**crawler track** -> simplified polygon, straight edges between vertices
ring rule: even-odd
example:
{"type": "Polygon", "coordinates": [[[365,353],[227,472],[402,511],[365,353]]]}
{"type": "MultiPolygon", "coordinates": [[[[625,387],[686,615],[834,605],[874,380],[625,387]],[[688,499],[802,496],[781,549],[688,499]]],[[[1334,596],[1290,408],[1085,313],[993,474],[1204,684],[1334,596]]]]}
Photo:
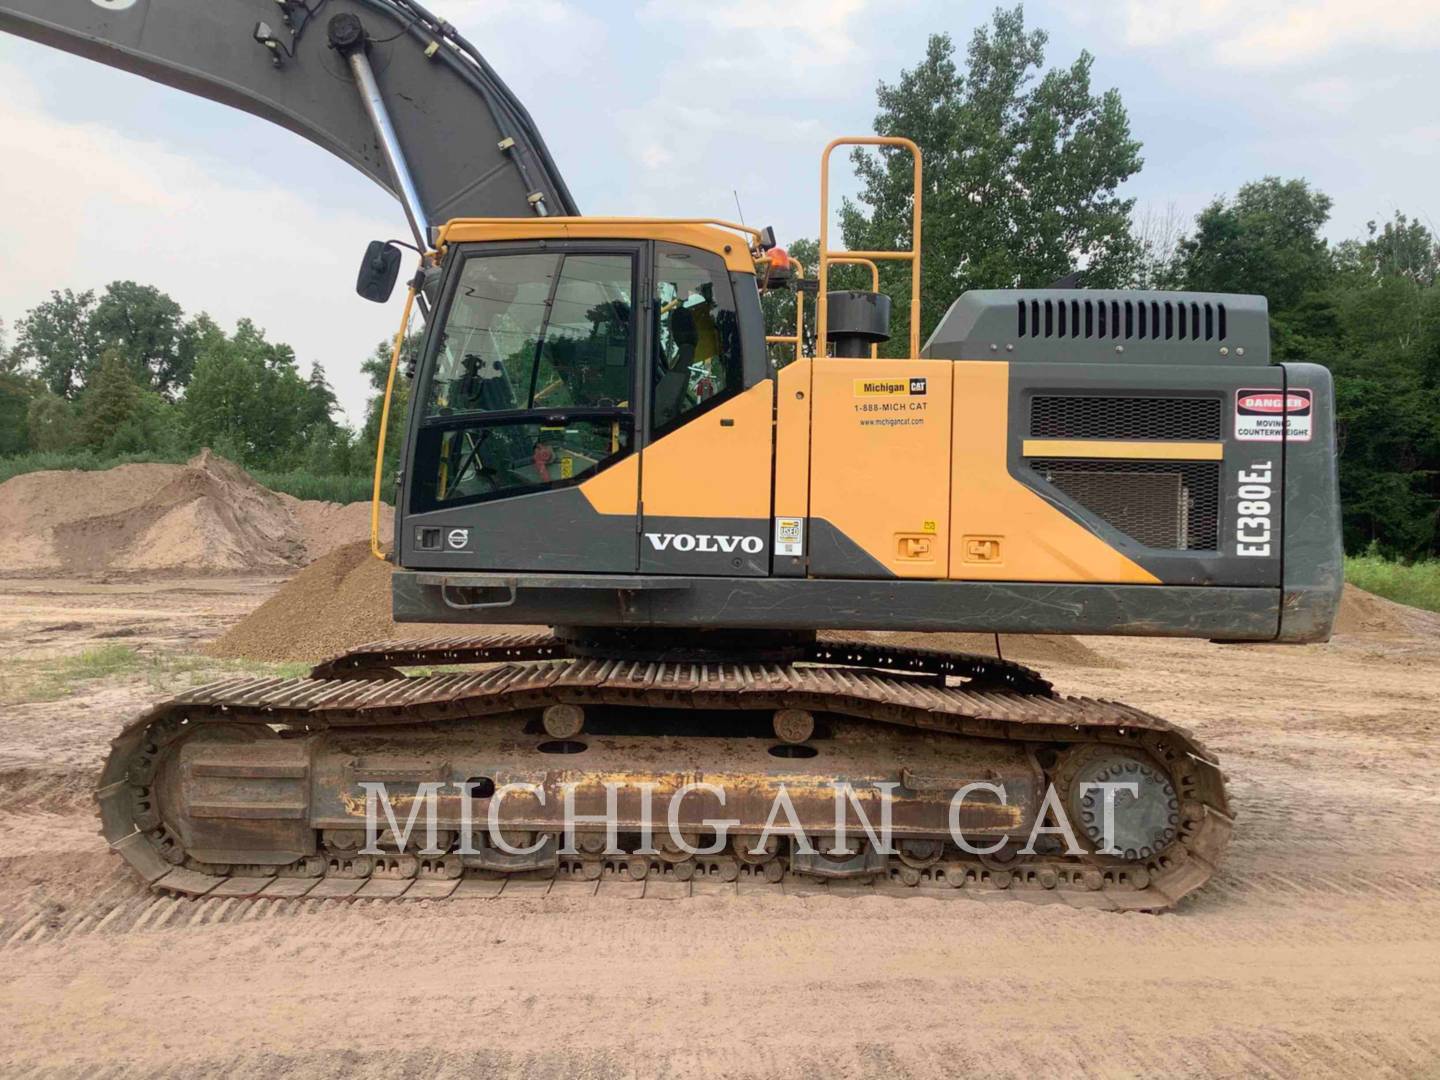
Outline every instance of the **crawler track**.
{"type": "MultiPolygon", "coordinates": [[[[702,856],[621,854],[555,855],[545,824],[527,824],[549,861],[514,862],[511,879],[620,880],[687,893],[707,883],[747,882],[757,887],[802,886],[839,878],[920,890],[966,888],[1031,899],[1046,894],[1083,907],[1165,909],[1209,879],[1231,833],[1231,817],[1217,763],[1186,731],[1121,703],[1058,696],[1033,670],[992,658],[841,642],[812,643],[798,662],[735,664],[569,657],[567,643],[546,634],[375,643],[319,665],[308,679],[233,679],[195,689],[150,710],[115,739],[98,794],[105,838],[154,889],[193,896],[301,898],[373,897],[438,898],[494,893],[507,876],[449,846],[436,855],[358,856],[346,829],[313,827],[320,805],[374,764],[371,773],[404,783],[468,775],[454,760],[471,744],[551,776],[560,765],[607,773],[668,750],[695,772],[711,774],[766,741],[734,738],[741,720],[800,708],[822,719],[831,740],[813,742],[859,777],[892,746],[912,767],[894,769],[904,805],[920,814],[949,796],[945,778],[924,775],[925,755],[1003,754],[1012,777],[1030,769],[1050,785],[1066,785],[1094,762],[1111,762],[1168,784],[1177,810],[1163,843],[1122,857],[1099,854],[1018,854],[1013,842],[993,856],[975,856],[920,829],[893,854],[870,851],[834,864],[805,859],[788,840],[756,859],[730,849],[702,856]],[[582,758],[539,758],[547,743],[534,717],[556,703],[631,723],[692,718],[717,729],[707,745],[730,749],[714,760],[684,757],[704,741],[674,736],[598,735],[582,758]],[[230,836],[287,836],[295,858],[243,863],[198,859],[181,838],[210,828],[230,836]],[[496,665],[464,672],[405,677],[401,667],[483,663],[496,665]],[[184,784],[209,784],[206,804],[184,784]]],[[[805,819],[817,837],[831,831],[813,817],[805,819]]],[[[731,835],[752,836],[759,830],[741,827],[731,835]]]]}

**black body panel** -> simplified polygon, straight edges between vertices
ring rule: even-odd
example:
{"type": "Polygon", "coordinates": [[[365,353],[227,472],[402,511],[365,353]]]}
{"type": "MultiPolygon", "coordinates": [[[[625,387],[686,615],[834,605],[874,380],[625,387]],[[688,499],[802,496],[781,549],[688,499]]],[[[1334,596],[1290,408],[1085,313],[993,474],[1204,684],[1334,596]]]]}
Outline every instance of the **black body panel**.
{"type": "Polygon", "coordinates": [[[1272,638],[1278,618],[1280,590],[1258,588],[990,583],[947,581],[646,577],[614,575],[439,574],[400,570],[394,574],[393,612],[396,622],[432,622],[602,626],[882,630],[1130,635],[1250,640],[1272,638]],[[478,610],[457,610],[457,604],[495,604],[478,610]]]}

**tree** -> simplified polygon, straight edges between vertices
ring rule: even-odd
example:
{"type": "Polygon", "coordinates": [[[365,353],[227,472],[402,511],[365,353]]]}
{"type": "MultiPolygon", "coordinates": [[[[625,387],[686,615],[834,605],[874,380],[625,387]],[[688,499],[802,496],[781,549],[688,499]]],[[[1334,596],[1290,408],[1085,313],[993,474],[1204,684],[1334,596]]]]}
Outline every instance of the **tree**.
{"type": "Polygon", "coordinates": [[[305,429],[318,428],[328,433],[337,428],[333,416],[339,409],[339,404],[334,392],[318,362],[312,362],[309,378],[306,382],[306,394],[302,408],[301,424],[305,429]]]}
{"type": "Polygon", "coordinates": [[[1347,550],[1360,550],[1374,544],[1385,555],[1415,558],[1440,552],[1440,292],[1435,283],[1435,238],[1422,224],[1398,215],[1380,231],[1370,222],[1367,239],[1339,245],[1335,285],[1322,297],[1301,304],[1301,311],[1325,309],[1334,325],[1333,342],[1327,360],[1335,375],[1342,442],[1340,478],[1347,550]]]}
{"type": "Polygon", "coordinates": [[[15,350],[20,366],[33,371],[53,394],[74,400],[83,388],[86,370],[99,354],[98,341],[89,323],[95,306],[94,291],[78,293],[67,289],[62,292],[52,291],[49,299],[28,312],[18,323],[15,350]]]}
{"type": "Polygon", "coordinates": [[[1440,247],[1430,230],[1417,219],[1408,219],[1399,211],[1380,229],[1374,220],[1367,223],[1367,238],[1363,240],[1346,240],[1337,245],[1334,252],[1337,272],[1356,284],[1387,278],[1407,279],[1425,288],[1434,285],[1440,275],[1440,247]]]}
{"type": "Polygon", "coordinates": [[[126,280],[109,283],[91,315],[88,329],[102,348],[113,348],[126,358],[140,384],[172,398],[183,389],[194,366],[198,329],[185,324],[180,304],[154,287],[126,280]]]}
{"type": "Polygon", "coordinates": [[[1197,216],[1195,233],[1179,243],[1178,273],[1186,288],[1222,292],[1257,293],[1268,297],[1272,312],[1285,312],[1297,306],[1304,294],[1325,286],[1334,268],[1321,229],[1328,219],[1332,200],[1302,179],[1285,181],[1269,176],[1241,187],[1231,202],[1218,197],[1197,216]]]}
{"type": "Polygon", "coordinates": [[[118,350],[111,348],[103,352],[95,372],[81,400],[81,413],[86,444],[97,449],[104,449],[140,407],[142,390],[135,380],[128,361],[118,350]]]}
{"type": "Polygon", "coordinates": [[[207,445],[247,466],[284,470],[296,467],[304,454],[306,434],[316,423],[316,416],[324,412],[327,430],[335,426],[328,416],[328,401],[316,402],[311,385],[299,374],[293,350],[283,343],[272,343],[252,321],[243,318],[228,337],[206,318],[197,335],[197,358],[192,378],[180,406],[181,425],[191,446],[207,445]]]}
{"type": "MultiPolygon", "coordinates": [[[[955,65],[953,41],[942,33],[930,37],[925,58],[893,84],[879,84],[875,132],[915,139],[924,156],[922,336],[934,326],[955,296],[970,288],[1044,286],[1080,266],[1088,286],[1109,286],[1129,281],[1137,251],[1129,226],[1133,200],[1118,197],[1118,187],[1141,168],[1140,144],[1131,137],[1128,116],[1117,91],[1091,91],[1092,56],[1084,51],[1069,67],[1041,72],[1048,35],[1042,30],[1026,30],[1022,7],[995,10],[991,23],[974,31],[962,71],[955,65]]],[[[839,214],[844,243],[852,249],[909,248],[911,241],[912,177],[910,157],[901,150],[883,149],[876,157],[857,149],[853,159],[863,185],[858,204],[847,200],[839,214]]],[[[908,319],[908,266],[893,263],[884,268],[885,289],[893,298],[897,328],[908,319]]],[[[889,345],[892,354],[904,347],[898,332],[889,345]]]]}
{"type": "Polygon", "coordinates": [[[1184,228],[1180,213],[1174,203],[1169,203],[1161,213],[1148,206],[1133,219],[1132,229],[1136,244],[1137,255],[1131,284],[1138,289],[1172,289],[1178,286],[1180,271],[1177,261],[1184,228]]]}
{"type": "Polygon", "coordinates": [[[43,389],[30,401],[26,417],[30,449],[43,452],[51,452],[72,449],[81,443],[84,436],[77,413],[72,403],[43,389]]]}
{"type": "Polygon", "coordinates": [[[0,457],[23,453],[30,448],[26,418],[30,404],[39,389],[33,380],[19,374],[0,372],[0,457]]]}
{"type": "Polygon", "coordinates": [[[1328,219],[1331,199],[1302,179],[1284,180],[1272,176],[1242,186],[1233,199],[1218,198],[1197,215],[1195,233],[1180,242],[1174,268],[1184,288],[1262,294],[1270,300],[1272,351],[1279,359],[1319,361],[1332,369],[1335,385],[1344,546],[1352,553],[1373,548],[1390,557],[1422,558],[1440,554],[1440,288],[1436,288],[1440,256],[1435,238],[1422,223],[1398,213],[1381,228],[1371,221],[1364,238],[1347,240],[1330,249],[1320,231],[1328,219]]]}

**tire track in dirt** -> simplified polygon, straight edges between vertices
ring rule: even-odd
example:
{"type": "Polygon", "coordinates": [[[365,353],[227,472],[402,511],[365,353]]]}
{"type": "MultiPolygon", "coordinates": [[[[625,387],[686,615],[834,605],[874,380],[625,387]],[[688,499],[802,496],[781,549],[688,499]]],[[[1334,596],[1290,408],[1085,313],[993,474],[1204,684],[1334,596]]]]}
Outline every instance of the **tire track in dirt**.
{"type": "MultiPolygon", "coordinates": [[[[916,901],[736,898],[667,904],[525,900],[439,904],[329,903],[306,910],[301,902],[145,901],[133,931],[102,932],[79,958],[63,938],[34,938],[4,952],[52,1007],[0,1032],[0,1055],[41,1075],[78,1075],[107,1060],[145,1061],[147,1075],[246,1075],[291,1071],[317,1076],[486,1075],[919,1075],[972,1070],[1005,1077],[1051,1074],[1420,1075],[1435,1059],[1436,1039],[1424,1022],[1437,985],[1437,904],[1379,903],[1359,927],[1347,918],[1254,911],[1170,916],[1110,916],[1058,908],[916,901]],[[49,1039],[83,1016],[93,1042],[60,1046],[49,1039]],[[34,1058],[16,1056],[22,1046],[54,1048],[34,1058]]],[[[0,1008],[16,991],[0,987],[0,1008]]]]}
{"type": "MultiPolygon", "coordinates": [[[[972,1068],[1002,1080],[1057,1073],[1085,1077],[1132,1075],[1284,1077],[1413,1077],[1425,1074],[1440,1048],[1437,1040],[1401,1035],[1370,1037],[1357,1033],[1341,1037],[1294,1029],[1226,1032],[1226,1038],[1184,1037],[1162,1043],[1127,1040],[1118,1044],[1079,1034],[1052,1035],[1040,1041],[998,1037],[976,1040],[943,1039],[927,1047],[851,1042],[833,1035],[825,1052],[787,1050],[782,1054],[763,1046],[719,1055],[679,1048],[668,1054],[629,1048],[567,1048],[536,1053],[507,1047],[465,1050],[413,1047],[379,1054],[358,1048],[294,1053],[256,1050],[232,1057],[193,1058],[172,1067],[99,1063],[84,1075],[102,1080],[189,1080],[194,1077],[303,1076],[326,1080],[422,1076],[440,1079],[486,1076],[533,1078],[579,1077],[594,1080],[651,1075],[692,1075],[717,1066],[727,1075],[739,1077],[890,1076],[954,1075],[972,1068]]],[[[9,1073],[18,1080],[50,1080],[77,1075],[81,1062],[23,1066],[9,1073]]]]}

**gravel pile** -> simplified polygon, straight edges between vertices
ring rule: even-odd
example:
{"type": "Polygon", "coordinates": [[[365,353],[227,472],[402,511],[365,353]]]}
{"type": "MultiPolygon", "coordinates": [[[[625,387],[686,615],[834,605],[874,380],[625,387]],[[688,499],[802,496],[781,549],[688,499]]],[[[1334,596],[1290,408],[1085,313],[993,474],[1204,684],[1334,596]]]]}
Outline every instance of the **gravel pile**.
{"type": "Polygon", "coordinates": [[[396,624],[391,618],[390,580],[393,566],[372,557],[367,540],[344,544],[302,570],[265,603],[215,641],[205,650],[214,656],[272,661],[314,661],[370,641],[401,637],[420,638],[465,633],[465,628],[419,624],[396,624]]]}

